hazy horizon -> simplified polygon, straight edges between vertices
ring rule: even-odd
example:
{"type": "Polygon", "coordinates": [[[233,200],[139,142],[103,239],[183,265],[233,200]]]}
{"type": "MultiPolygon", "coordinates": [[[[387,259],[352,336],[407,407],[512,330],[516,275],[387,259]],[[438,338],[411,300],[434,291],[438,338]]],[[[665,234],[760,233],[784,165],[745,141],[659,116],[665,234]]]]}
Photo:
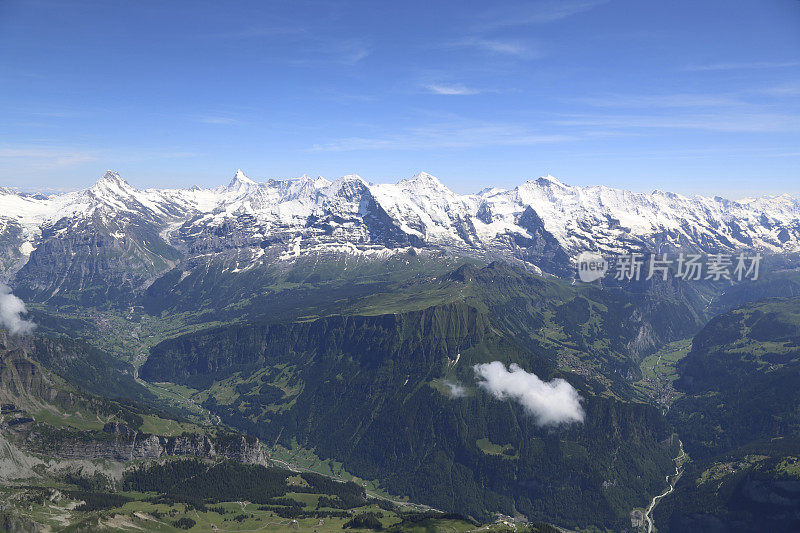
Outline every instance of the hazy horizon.
{"type": "Polygon", "coordinates": [[[124,181],[137,190],[154,189],[189,189],[196,187],[210,189],[227,186],[238,172],[242,171],[246,177],[255,182],[261,184],[271,180],[296,180],[304,177],[323,178],[333,182],[346,176],[357,175],[369,184],[379,184],[396,183],[402,180],[409,179],[421,173],[431,174],[450,190],[460,195],[471,195],[478,194],[488,188],[495,188],[508,190],[529,181],[534,181],[541,178],[552,178],[568,186],[586,187],[603,186],[643,194],[653,193],[657,190],[680,194],[687,197],[701,196],[706,197],[721,197],[729,200],[738,201],[760,197],[767,198],[788,195],[800,199],[800,192],[788,190],[782,192],[762,193],[740,196],[730,196],[718,193],[709,194],[691,193],[660,187],[639,190],[634,188],[616,187],[611,187],[603,183],[589,183],[583,184],[571,183],[551,174],[542,174],[522,179],[517,183],[508,187],[498,187],[488,183],[483,187],[469,191],[460,191],[451,186],[446,179],[423,170],[416,171],[411,174],[397,178],[375,179],[370,179],[356,172],[352,172],[336,176],[330,176],[303,174],[298,176],[255,176],[242,169],[237,169],[217,182],[204,185],[198,183],[179,186],[166,181],[159,185],[145,186],[138,185],[136,179],[131,179],[127,176],[113,169],[107,169],[100,173],[93,179],[79,186],[68,188],[45,188],[6,186],[0,183],[0,187],[4,187],[25,194],[38,194],[54,195],[85,190],[98,182],[107,172],[117,173],[124,181]]]}

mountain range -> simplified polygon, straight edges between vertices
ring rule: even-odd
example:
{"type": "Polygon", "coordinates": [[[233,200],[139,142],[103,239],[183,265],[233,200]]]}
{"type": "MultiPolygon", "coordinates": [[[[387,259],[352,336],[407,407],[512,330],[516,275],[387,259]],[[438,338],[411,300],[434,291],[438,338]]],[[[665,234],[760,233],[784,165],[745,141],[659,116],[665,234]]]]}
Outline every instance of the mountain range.
{"type": "Polygon", "coordinates": [[[218,267],[221,273],[239,273],[262,266],[285,268],[301,257],[378,259],[406,253],[439,253],[520,261],[533,270],[568,277],[572,276],[571,260],[584,250],[608,254],[686,250],[713,253],[753,248],[769,252],[797,252],[800,248],[800,200],[789,195],[733,201],[722,198],[692,197],[660,191],[644,194],[598,186],[568,186],[550,175],[526,182],[511,190],[491,188],[469,195],[456,194],[431,175],[423,172],[394,184],[372,184],[353,174],[334,180],[306,177],[257,183],[238,170],[227,187],[137,190],[111,170],[87,190],[50,195],[27,194],[0,187],[0,280],[11,280],[26,296],[45,301],[66,290],[82,290],[101,285],[112,291],[132,291],[149,286],[163,273],[180,266],[182,278],[199,268],[218,267]]]}

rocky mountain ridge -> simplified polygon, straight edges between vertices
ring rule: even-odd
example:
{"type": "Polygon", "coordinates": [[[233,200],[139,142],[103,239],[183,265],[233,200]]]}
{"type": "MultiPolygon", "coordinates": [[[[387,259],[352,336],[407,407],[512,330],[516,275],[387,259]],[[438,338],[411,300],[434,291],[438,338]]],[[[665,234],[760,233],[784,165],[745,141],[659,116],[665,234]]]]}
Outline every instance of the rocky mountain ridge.
{"type": "Polygon", "coordinates": [[[185,272],[214,263],[224,272],[237,273],[263,266],[289,264],[301,257],[353,257],[382,259],[400,252],[436,250],[454,254],[518,259],[541,271],[570,276],[570,261],[585,250],[607,253],[689,251],[714,253],[753,249],[776,253],[800,251],[800,200],[787,195],[736,202],[722,198],[690,197],[662,191],[645,194],[598,186],[585,187],[569,186],[550,176],[528,181],[511,190],[491,188],[477,194],[457,195],[432,175],[423,172],[394,184],[372,184],[353,174],[332,181],[311,177],[255,182],[239,170],[228,185],[210,189],[135,189],[111,170],[89,189],[50,196],[24,194],[0,188],[0,277],[22,287],[27,297],[50,298],[62,291],[94,289],[97,298],[146,286],[163,273],[182,263],[185,272]]]}

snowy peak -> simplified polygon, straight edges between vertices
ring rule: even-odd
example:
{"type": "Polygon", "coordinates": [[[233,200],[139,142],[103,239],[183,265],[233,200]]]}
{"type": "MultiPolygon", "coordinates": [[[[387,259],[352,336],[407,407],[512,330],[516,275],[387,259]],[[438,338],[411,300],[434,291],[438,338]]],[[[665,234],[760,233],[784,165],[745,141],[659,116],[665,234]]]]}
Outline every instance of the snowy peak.
{"type": "Polygon", "coordinates": [[[368,187],[366,181],[357,174],[348,174],[332,182],[328,188],[332,194],[350,194],[358,191],[362,191],[368,187]]]}
{"type": "Polygon", "coordinates": [[[156,220],[172,216],[180,216],[186,211],[186,201],[178,196],[176,192],[153,189],[139,191],[133,187],[117,173],[109,170],[91,187],[84,192],[69,193],[58,196],[52,196],[53,204],[59,206],[57,216],[86,216],[94,214],[98,209],[106,215],[113,216],[123,213],[127,215],[140,216],[149,219],[156,220]]]}
{"type": "Polygon", "coordinates": [[[143,205],[150,202],[144,201],[146,194],[137,190],[120,177],[118,173],[109,170],[91,187],[82,194],[78,193],[73,209],[77,209],[77,214],[81,213],[87,215],[92,213],[99,208],[110,214],[117,212],[138,212],[152,216],[154,210],[143,205]],[[85,207],[79,207],[86,201],[85,207]]]}
{"type": "Polygon", "coordinates": [[[436,197],[452,201],[457,196],[438,179],[434,176],[425,172],[421,172],[408,179],[404,179],[397,183],[397,187],[410,195],[412,201],[416,201],[422,198],[431,198],[436,197]]]}
{"type": "Polygon", "coordinates": [[[137,190],[132,187],[114,171],[109,170],[88,190],[91,192],[98,195],[109,194],[115,195],[128,196],[137,190]]]}
{"type": "Polygon", "coordinates": [[[332,184],[332,182],[322,176],[318,176],[313,182],[316,189],[320,189],[328,187],[332,184]]]}
{"type": "Polygon", "coordinates": [[[358,175],[354,174],[350,174],[342,177],[334,182],[327,189],[329,192],[329,196],[341,198],[348,201],[356,202],[361,200],[366,196],[371,196],[371,192],[367,183],[358,175]]]}
{"type": "Polygon", "coordinates": [[[254,186],[258,185],[257,183],[245,175],[245,173],[240,169],[238,169],[235,174],[231,181],[226,189],[238,191],[246,190],[254,186]]]}
{"type": "Polygon", "coordinates": [[[756,249],[775,252],[800,252],[800,200],[789,195],[733,201],[656,191],[646,194],[599,186],[570,186],[550,175],[526,182],[511,190],[492,188],[475,195],[456,194],[429,173],[422,172],[393,184],[370,184],[354,173],[332,181],[322,178],[271,179],[259,184],[238,170],[228,185],[209,189],[135,189],[113,171],[106,172],[99,181],[87,190],[40,197],[0,189],[0,238],[7,227],[22,226],[27,240],[34,244],[44,230],[58,223],[82,228],[81,219],[98,215],[123,235],[128,227],[150,226],[155,233],[167,236],[166,242],[191,253],[229,254],[233,257],[292,257],[317,251],[369,249],[383,253],[394,247],[410,245],[477,254],[509,255],[554,272],[564,272],[565,260],[587,250],[609,253],[684,250],[727,253],[739,249],[756,249]],[[304,243],[300,250],[280,248],[299,239],[304,243]],[[556,257],[562,266],[553,266],[556,257]]]}
{"type": "Polygon", "coordinates": [[[426,172],[419,172],[410,179],[403,181],[417,185],[423,187],[435,189],[439,189],[446,188],[440,181],[439,179],[432,175],[426,172]]]}
{"type": "Polygon", "coordinates": [[[568,186],[550,174],[546,174],[548,175],[540,177],[534,182],[538,185],[542,187],[549,187],[570,188],[568,186]]]}
{"type": "Polygon", "coordinates": [[[237,169],[237,170],[233,179],[234,182],[238,182],[250,184],[255,184],[256,182],[247,177],[244,172],[240,169],[237,169]]]}
{"type": "Polygon", "coordinates": [[[98,183],[103,182],[107,182],[126,183],[124,179],[122,179],[118,173],[112,170],[107,170],[104,174],[98,181],[98,183]]]}
{"type": "Polygon", "coordinates": [[[336,180],[334,183],[354,183],[352,182],[366,183],[364,179],[360,175],[356,174],[347,174],[336,180]]]}

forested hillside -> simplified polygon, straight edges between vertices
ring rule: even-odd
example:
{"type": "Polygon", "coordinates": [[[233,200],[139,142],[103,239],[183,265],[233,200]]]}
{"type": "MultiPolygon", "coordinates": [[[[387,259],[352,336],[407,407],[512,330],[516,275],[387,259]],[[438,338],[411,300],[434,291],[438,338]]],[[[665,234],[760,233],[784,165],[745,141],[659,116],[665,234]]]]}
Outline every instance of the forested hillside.
{"type": "Polygon", "coordinates": [[[695,337],[692,350],[678,365],[679,379],[675,386],[686,395],[674,402],[669,417],[677,429],[692,460],[677,487],[675,494],[663,502],[655,513],[661,530],[668,531],[699,529],[714,531],[796,531],[800,524],[800,299],[768,299],[741,307],[715,318],[695,337]]]}

